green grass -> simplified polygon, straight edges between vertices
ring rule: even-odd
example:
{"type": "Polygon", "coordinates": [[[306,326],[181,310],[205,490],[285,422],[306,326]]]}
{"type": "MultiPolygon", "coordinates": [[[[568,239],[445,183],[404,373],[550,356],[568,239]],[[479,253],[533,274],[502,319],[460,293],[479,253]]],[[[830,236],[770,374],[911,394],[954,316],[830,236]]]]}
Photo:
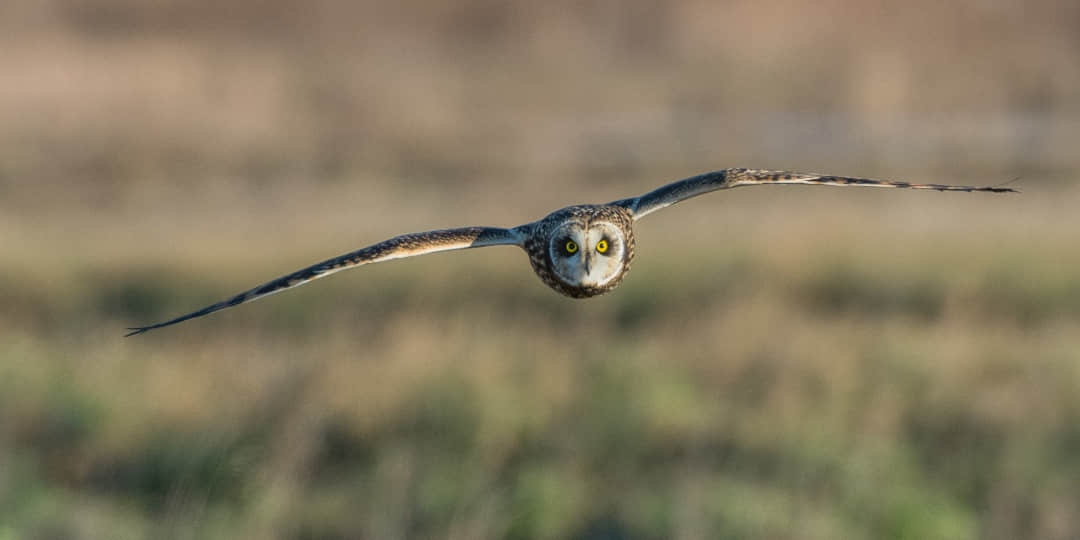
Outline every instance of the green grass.
{"type": "MultiPolygon", "coordinates": [[[[73,270],[62,287],[8,291],[9,313],[40,312],[6,335],[2,356],[5,454],[18,466],[7,471],[11,493],[0,509],[15,534],[82,531],[92,535],[194,534],[208,538],[259,535],[270,528],[292,538],[460,534],[512,538],[666,538],[695,531],[710,537],[975,538],[1002,520],[1021,536],[1062,518],[1055,511],[1078,502],[1080,388],[1071,279],[1052,270],[1052,251],[1031,250],[1005,267],[983,262],[992,254],[979,252],[948,272],[909,262],[817,255],[810,261],[777,259],[768,251],[741,248],[674,265],[640,263],[618,292],[587,302],[567,301],[523,276],[516,261],[493,268],[481,258],[447,257],[439,267],[411,264],[365,269],[209,318],[126,340],[119,337],[122,325],[169,316],[235,292],[247,271],[218,274],[169,270],[73,270]],[[97,515],[91,523],[56,516],[97,515]]],[[[684,248],[674,244],[649,254],[658,261],[684,248]]],[[[934,261],[937,250],[913,255],[934,261]]]]}

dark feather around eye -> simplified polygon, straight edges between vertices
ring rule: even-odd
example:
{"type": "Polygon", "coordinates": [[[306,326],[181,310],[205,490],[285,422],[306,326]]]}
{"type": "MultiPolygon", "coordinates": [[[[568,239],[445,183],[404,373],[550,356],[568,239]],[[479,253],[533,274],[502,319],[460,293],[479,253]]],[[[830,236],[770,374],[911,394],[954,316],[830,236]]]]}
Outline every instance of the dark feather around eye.
{"type": "Polygon", "coordinates": [[[597,243],[597,252],[603,255],[607,255],[610,253],[611,249],[614,244],[610,238],[605,235],[597,243]]]}

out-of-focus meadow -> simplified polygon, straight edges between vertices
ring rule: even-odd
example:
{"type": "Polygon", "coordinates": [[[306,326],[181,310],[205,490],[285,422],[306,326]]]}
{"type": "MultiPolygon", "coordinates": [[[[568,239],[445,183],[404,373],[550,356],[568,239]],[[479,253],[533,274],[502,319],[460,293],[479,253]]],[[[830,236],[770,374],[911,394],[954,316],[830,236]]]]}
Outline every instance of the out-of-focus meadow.
{"type": "Polygon", "coordinates": [[[1060,539],[1080,537],[1080,6],[1071,0],[1020,2],[566,2],[351,2],[331,0],[4,0],[0,16],[0,538],[605,538],[1002,538],[1060,539]],[[801,187],[749,188],[702,197],[639,222],[636,266],[617,292],[587,301],[568,300],[545,288],[513,247],[450,253],[366,267],[212,316],[125,340],[122,328],[184,313],[313,262],[404,232],[465,225],[516,226],[567,204],[620,199],[699,172],[733,165],[953,183],[996,184],[1018,177],[1019,196],[801,187]]]}

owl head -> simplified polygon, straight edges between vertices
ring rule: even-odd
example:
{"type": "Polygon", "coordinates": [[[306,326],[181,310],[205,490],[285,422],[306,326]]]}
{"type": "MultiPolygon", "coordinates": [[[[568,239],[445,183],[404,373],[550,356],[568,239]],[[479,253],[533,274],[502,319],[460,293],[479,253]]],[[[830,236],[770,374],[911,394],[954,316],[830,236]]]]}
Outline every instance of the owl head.
{"type": "Polygon", "coordinates": [[[609,291],[618,285],[628,270],[634,253],[633,245],[632,218],[625,209],[605,205],[572,207],[551,215],[540,222],[545,225],[545,234],[536,235],[537,241],[530,252],[534,268],[544,282],[560,293],[576,298],[590,297],[609,291]]]}

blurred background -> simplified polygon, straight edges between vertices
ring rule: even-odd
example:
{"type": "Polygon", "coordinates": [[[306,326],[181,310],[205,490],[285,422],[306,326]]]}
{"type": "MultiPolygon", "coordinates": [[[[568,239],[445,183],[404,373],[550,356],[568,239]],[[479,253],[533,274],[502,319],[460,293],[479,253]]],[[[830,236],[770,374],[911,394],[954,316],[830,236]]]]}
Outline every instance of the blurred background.
{"type": "Polygon", "coordinates": [[[1080,3],[1073,1],[644,1],[4,0],[0,10],[0,538],[449,538],[709,539],[714,538],[1077,538],[1080,534],[1080,62],[1080,3]],[[122,328],[182,314],[303,266],[405,232],[469,225],[515,226],[568,204],[617,200],[702,171],[732,166],[791,169],[925,182],[1014,185],[1025,193],[1011,196],[809,187],[749,188],[698,198],[639,222],[636,266],[617,292],[586,301],[568,300],[545,288],[513,247],[449,253],[361,268],[263,301],[126,340],[122,328]]]}

